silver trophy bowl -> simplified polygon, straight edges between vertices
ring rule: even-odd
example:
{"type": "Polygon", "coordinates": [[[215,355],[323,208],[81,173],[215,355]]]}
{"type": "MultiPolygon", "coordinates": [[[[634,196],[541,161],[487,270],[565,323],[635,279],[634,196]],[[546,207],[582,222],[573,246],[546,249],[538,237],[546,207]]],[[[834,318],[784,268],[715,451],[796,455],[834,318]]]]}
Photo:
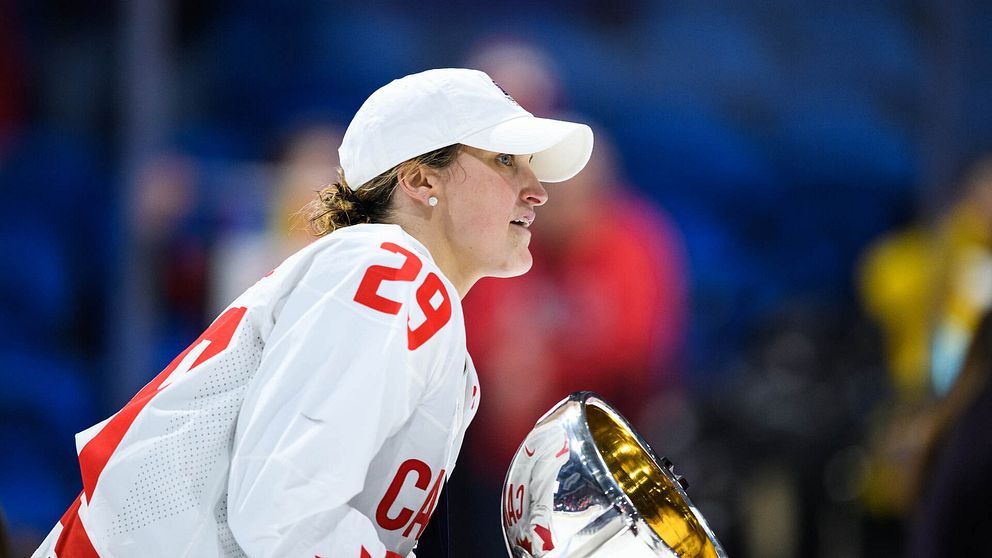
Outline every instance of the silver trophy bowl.
{"type": "Polygon", "coordinates": [[[574,393],[556,405],[538,421],[515,454],[506,477],[501,503],[503,534],[511,558],[540,557],[615,557],[726,558],[726,554],[702,516],[689,499],[683,486],[684,480],[674,474],[670,462],[656,457],[652,450],[619,413],[593,392],[584,391],[574,393]]]}

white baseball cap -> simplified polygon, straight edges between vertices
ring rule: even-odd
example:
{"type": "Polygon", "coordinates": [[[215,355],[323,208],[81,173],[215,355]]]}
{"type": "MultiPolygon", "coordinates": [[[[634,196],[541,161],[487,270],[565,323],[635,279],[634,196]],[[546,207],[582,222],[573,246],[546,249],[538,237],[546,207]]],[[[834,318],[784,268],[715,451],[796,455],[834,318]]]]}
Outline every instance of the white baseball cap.
{"type": "Polygon", "coordinates": [[[340,163],[349,186],[355,190],[378,175],[411,158],[454,144],[461,144],[485,150],[515,155],[534,154],[531,167],[541,182],[560,182],[575,176],[589,161],[593,145],[593,132],[584,124],[535,117],[521,107],[484,72],[468,69],[434,69],[397,79],[375,91],[358,110],[344,135],[339,151],[340,163]]]}

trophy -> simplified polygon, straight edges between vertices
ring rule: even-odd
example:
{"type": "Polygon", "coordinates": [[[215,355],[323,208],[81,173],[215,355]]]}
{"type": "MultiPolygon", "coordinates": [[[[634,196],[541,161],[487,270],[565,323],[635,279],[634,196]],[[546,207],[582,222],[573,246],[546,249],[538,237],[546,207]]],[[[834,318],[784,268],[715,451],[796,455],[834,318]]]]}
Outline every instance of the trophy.
{"type": "Polygon", "coordinates": [[[671,462],[656,457],[652,450],[621,415],[604,400],[591,391],[574,392],[541,417],[515,454],[505,479],[501,505],[504,538],[511,558],[661,557],[670,558],[727,558],[726,554],[702,516],[690,501],[685,491],[687,483],[673,472],[671,462]]]}

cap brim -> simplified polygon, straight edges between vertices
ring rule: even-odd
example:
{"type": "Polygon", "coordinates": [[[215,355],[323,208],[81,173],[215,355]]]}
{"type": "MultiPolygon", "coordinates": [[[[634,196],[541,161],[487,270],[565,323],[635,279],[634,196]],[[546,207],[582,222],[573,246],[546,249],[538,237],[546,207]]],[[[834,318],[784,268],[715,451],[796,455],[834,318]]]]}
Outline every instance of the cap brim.
{"type": "Polygon", "coordinates": [[[577,123],[527,116],[523,116],[503,122],[462,139],[460,143],[480,149],[516,155],[533,154],[531,167],[538,179],[543,182],[561,182],[573,177],[584,168],[590,158],[593,146],[593,134],[589,126],[577,123]]]}

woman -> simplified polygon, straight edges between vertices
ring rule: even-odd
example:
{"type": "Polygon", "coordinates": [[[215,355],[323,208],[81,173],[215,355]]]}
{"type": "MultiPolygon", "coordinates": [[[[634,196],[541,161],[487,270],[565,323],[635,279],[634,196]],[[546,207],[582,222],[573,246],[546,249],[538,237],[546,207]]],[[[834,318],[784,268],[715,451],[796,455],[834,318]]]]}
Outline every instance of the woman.
{"type": "Polygon", "coordinates": [[[539,181],[562,181],[582,170],[592,150],[592,133],[585,125],[533,118],[483,72],[445,68],[407,76],[374,92],[354,116],[340,147],[341,177],[309,206],[312,227],[324,237],[289,258],[231,304],[197,340],[114,416],[76,436],[84,490],[34,556],[119,556],[254,556],[393,557],[411,554],[432,513],[479,401],[476,374],[466,351],[460,300],[481,276],[515,276],[530,269],[529,226],[548,195],[539,181]]]}

